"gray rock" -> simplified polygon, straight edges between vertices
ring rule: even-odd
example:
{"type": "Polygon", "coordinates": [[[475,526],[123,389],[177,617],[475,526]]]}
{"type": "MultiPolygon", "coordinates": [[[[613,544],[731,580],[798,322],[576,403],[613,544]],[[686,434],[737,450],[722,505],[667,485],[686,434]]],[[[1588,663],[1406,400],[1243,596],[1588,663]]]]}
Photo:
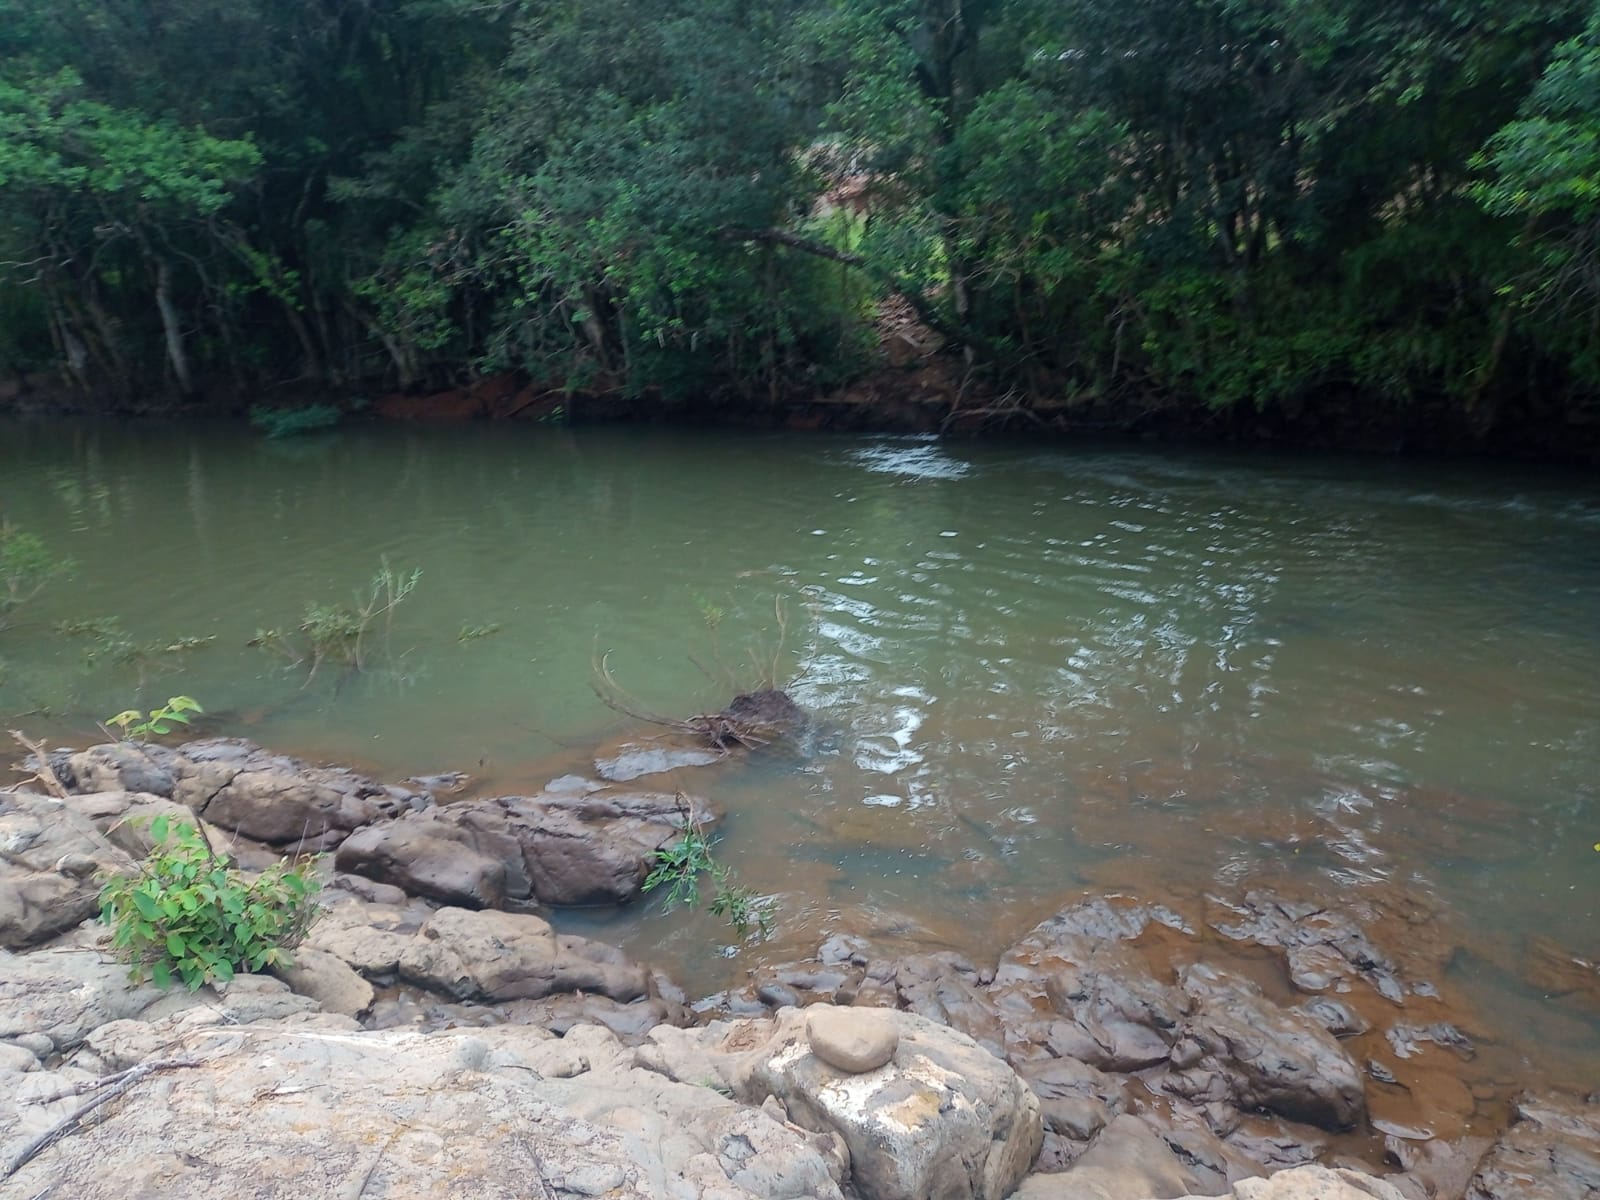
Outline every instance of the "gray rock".
{"type": "MultiPolygon", "coordinates": [[[[1350,1169],[1333,1169],[1318,1165],[1307,1165],[1287,1170],[1263,1179],[1244,1180],[1235,1185],[1231,1200],[1404,1200],[1402,1193],[1383,1180],[1350,1169]]],[[[1195,1195],[1182,1200],[1200,1200],[1195,1195]]]]}
{"type": "Polygon", "coordinates": [[[820,1005],[807,1010],[806,1030],[810,1051],[825,1063],[846,1073],[857,1074],[878,1070],[892,1059],[899,1044],[899,1031],[894,1021],[883,1014],[869,1010],[820,1005]]]}
{"type": "Polygon", "coordinates": [[[153,744],[126,742],[97,746],[66,756],[58,771],[70,789],[81,793],[122,792],[146,793],[182,804],[214,825],[274,846],[293,846],[312,851],[332,849],[356,828],[431,804],[427,793],[383,785],[342,768],[323,768],[271,752],[243,739],[215,738],[188,742],[176,750],[153,744]]]}
{"type": "Polygon", "coordinates": [[[1500,1137],[1474,1174],[1465,1200],[1593,1200],[1600,1192],[1600,1103],[1594,1096],[1585,1101],[1546,1095],[1521,1097],[1515,1105],[1512,1126],[1500,1137]]]}
{"type": "Polygon", "coordinates": [[[372,878],[448,904],[485,908],[626,903],[638,895],[657,849],[679,836],[689,817],[708,827],[716,818],[703,800],[682,801],[677,795],[601,790],[463,801],[363,830],[339,847],[337,869],[372,878]]]}
{"type": "Polygon", "coordinates": [[[433,914],[419,929],[397,961],[401,978],[449,997],[494,1001],[538,998],[558,992],[582,991],[599,993],[624,1002],[646,994],[646,977],[641,968],[588,958],[558,944],[552,928],[540,918],[524,914],[444,908],[433,914]]]}
{"type": "Polygon", "coordinates": [[[1016,1187],[1037,1155],[1043,1137],[1038,1101],[1011,1069],[964,1035],[907,1012],[878,1013],[898,1027],[899,1044],[889,1064],[868,1074],[845,1074],[812,1054],[806,1032],[806,1010],[785,1009],[769,1020],[718,1022],[696,1031],[658,1027],[639,1053],[638,1062],[671,1078],[724,1084],[736,1097],[754,1106],[774,1097],[792,1121],[804,1128],[841,1137],[849,1150],[852,1189],[865,1200],[1000,1200],[1016,1187]]]}
{"type": "Polygon", "coordinates": [[[294,951],[290,964],[273,969],[274,974],[296,993],[311,998],[326,1012],[357,1018],[365,1015],[372,1007],[375,997],[374,986],[340,958],[326,951],[303,946],[294,951]]]}
{"type": "Polygon", "coordinates": [[[1063,1173],[1034,1175],[1026,1179],[1016,1194],[1017,1200],[1170,1200],[1198,1190],[1199,1182],[1148,1123],[1135,1116],[1124,1114],[1110,1122],[1081,1157],[1063,1173]]]}
{"type": "Polygon", "coordinates": [[[27,792],[0,792],[0,947],[16,950],[41,943],[66,932],[98,912],[99,874],[132,871],[134,862],[105,838],[91,821],[55,799],[27,792]]]}
{"type": "Polygon", "coordinates": [[[1198,1004],[1185,1032],[1203,1047],[1206,1058],[1188,1071],[1171,1073],[1161,1084],[1166,1091],[1193,1099],[1214,1099],[1215,1080],[1222,1079],[1234,1104],[1240,1109],[1265,1109],[1290,1119],[1332,1130],[1350,1129],[1366,1116],[1365,1094],[1360,1069],[1326,1029],[1302,1015],[1271,1004],[1254,984],[1198,963],[1180,971],[1181,986],[1198,1004]]]}
{"type": "MultiPolygon", "coordinates": [[[[49,1148],[5,1184],[19,1196],[33,1196],[69,1179],[74,1200],[115,1200],[139,1194],[186,1200],[248,1195],[253,1200],[296,1200],[308,1196],[450,1196],[459,1200],[503,1200],[532,1194],[602,1195],[614,1200],[840,1200],[842,1161],[832,1145],[710,1091],[639,1071],[610,1036],[595,1030],[569,1047],[539,1031],[505,1029],[436,1035],[248,1025],[168,1030],[180,1040],[163,1053],[199,1064],[155,1072],[91,1122],[49,1148]],[[575,1049],[588,1065],[563,1076],[556,1055],[575,1049]]],[[[38,1072],[39,1083],[25,1095],[0,1094],[0,1162],[60,1117],[60,1088],[84,1076],[38,1072]]]]}

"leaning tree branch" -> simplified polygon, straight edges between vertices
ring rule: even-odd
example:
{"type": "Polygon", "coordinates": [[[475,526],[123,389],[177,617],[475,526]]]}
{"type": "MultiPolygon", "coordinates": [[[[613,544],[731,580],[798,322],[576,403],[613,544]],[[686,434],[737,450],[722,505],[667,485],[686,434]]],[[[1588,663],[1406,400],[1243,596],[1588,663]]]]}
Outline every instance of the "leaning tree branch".
{"type": "Polygon", "coordinates": [[[29,739],[18,730],[10,730],[11,737],[31,753],[36,764],[35,771],[35,779],[45,787],[54,798],[65,800],[69,797],[69,793],[51,766],[43,743],[29,739]]]}
{"type": "Polygon", "coordinates": [[[810,255],[841,263],[861,270],[881,285],[903,297],[924,324],[944,337],[948,343],[966,346],[991,361],[999,357],[997,348],[981,334],[965,326],[950,322],[933,306],[919,289],[903,278],[860,255],[840,250],[821,242],[779,229],[727,229],[719,235],[725,240],[783,246],[810,255]]]}

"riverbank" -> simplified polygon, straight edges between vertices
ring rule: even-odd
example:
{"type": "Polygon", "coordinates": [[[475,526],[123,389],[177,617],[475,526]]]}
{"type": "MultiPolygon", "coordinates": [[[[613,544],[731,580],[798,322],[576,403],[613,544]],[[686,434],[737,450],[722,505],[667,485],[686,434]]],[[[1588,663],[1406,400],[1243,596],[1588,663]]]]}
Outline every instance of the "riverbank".
{"type": "MultiPolygon", "coordinates": [[[[104,1123],[65,1135],[58,1153],[86,1183],[74,1195],[118,1195],[111,1180],[139,1177],[186,1196],[281,1151],[274,1129],[317,1127],[318,1149],[296,1153],[275,1196],[317,1180],[356,1195],[424,1194],[417,1178],[455,1179],[452,1195],[493,1195],[520,1161],[559,1194],[708,1196],[859,1195],[866,1200],[1007,1194],[1028,1172],[1027,1197],[1223,1195],[1258,1175],[1316,1163],[1383,1174],[1404,1200],[1587,1196],[1600,1113],[1579,1095],[1550,1093],[1487,1042],[1446,978],[1458,947],[1401,888],[1334,912],[1239,880],[1195,908],[1181,896],[1080,893],[990,963],[946,951],[887,955],[868,938],[841,932],[798,963],[763,965],[738,989],[691,998],[661,969],[586,938],[557,934],[541,915],[562,902],[633,902],[656,848],[675,837],[696,766],[668,759],[628,781],[562,779],[536,796],[454,799],[455,779],[385,784],[340,768],[318,768],[229,738],[171,747],[108,745],[49,758],[63,796],[14,789],[0,796],[8,856],[1,869],[0,1041],[20,1084],[0,1132],[8,1156],[61,1119],[59,1096],[91,1080],[133,1071],[144,1088],[118,1100],[104,1123]],[[127,869],[149,846],[142,819],[162,813],[200,818],[249,865],[303,843],[327,851],[327,913],[282,981],[252,977],[184,997],[130,986],[91,918],[99,870],[127,869]],[[880,1068],[832,1066],[806,1023],[817,1011],[843,1013],[850,1039],[898,1043],[880,1068]],[[927,1088],[951,1090],[939,1103],[904,1108],[927,1088]],[[632,1174],[641,1135],[659,1149],[632,1174]],[[1528,1163],[1549,1163],[1534,1177],[1545,1192],[1526,1191],[1528,1163]],[[652,801],[650,774],[679,786],[652,801]],[[951,1186],[942,1173],[959,1160],[966,1183],[951,1186]],[[432,1093],[424,1114],[406,1096],[432,1093]]],[[[1600,973],[1553,947],[1545,969],[1578,1005],[1600,1001],[1600,973]]],[[[26,1188],[51,1178],[46,1150],[14,1180],[26,1188]]]]}
{"type": "Polygon", "coordinates": [[[543,385],[512,372],[485,376],[461,386],[435,391],[390,392],[380,383],[242,391],[228,383],[198,396],[106,399],[37,373],[0,382],[0,416],[221,417],[246,418],[253,409],[325,409],[350,421],[377,420],[438,424],[481,421],[686,426],[818,433],[937,434],[966,439],[1019,434],[1067,442],[1084,439],[1285,450],[1350,452],[1384,457],[1431,456],[1538,462],[1584,467],[1600,464],[1600,401],[1589,407],[1545,403],[1532,391],[1488,409],[1466,409],[1448,398],[1420,396],[1404,405],[1374,408],[1353,395],[1327,395],[1299,403],[1214,409],[1161,394],[1020,394],[996,391],[971,375],[961,358],[926,349],[933,339],[904,337],[883,348],[880,364],[845,387],[826,393],[803,387],[758,396],[631,394],[543,385]]]}

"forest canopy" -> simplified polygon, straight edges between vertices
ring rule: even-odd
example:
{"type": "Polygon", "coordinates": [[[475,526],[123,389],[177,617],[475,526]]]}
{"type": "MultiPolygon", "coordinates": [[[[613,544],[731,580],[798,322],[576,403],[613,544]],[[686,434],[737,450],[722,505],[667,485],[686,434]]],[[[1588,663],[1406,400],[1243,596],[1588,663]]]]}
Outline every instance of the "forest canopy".
{"type": "Polygon", "coordinates": [[[1600,7],[1591,0],[1148,0],[606,0],[0,0],[0,374],[55,372],[107,406],[275,389],[336,394],[451,387],[480,372],[514,371],[544,387],[649,396],[713,395],[758,401],[840,387],[872,366],[881,305],[904,304],[994,393],[1097,405],[1450,407],[1487,427],[1505,401],[1531,396],[1562,421],[1595,414],[1600,382],[1600,7]]]}

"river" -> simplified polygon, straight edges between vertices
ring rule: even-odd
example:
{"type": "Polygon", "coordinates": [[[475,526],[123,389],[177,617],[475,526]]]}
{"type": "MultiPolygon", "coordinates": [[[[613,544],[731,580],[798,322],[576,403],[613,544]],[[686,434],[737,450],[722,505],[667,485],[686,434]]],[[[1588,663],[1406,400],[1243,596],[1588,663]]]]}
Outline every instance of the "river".
{"type": "Polygon", "coordinates": [[[592,689],[602,655],[633,706],[676,717],[720,708],[736,690],[775,680],[817,717],[803,753],[745,755],[666,783],[705,793],[730,813],[719,854],[777,913],[774,940],[737,949],[712,917],[638,908],[562,917],[707,990],[840,929],[987,958],[1085,888],[1191,896],[1268,877],[1332,902],[1369,888],[1404,888],[1461,947],[1450,970],[1479,1013],[1477,1033],[1552,1076],[1600,1079],[1600,1013],[1547,999],[1516,967],[1534,934],[1593,961],[1600,952],[1600,491],[1590,476],[1502,466],[1161,448],[614,428],[377,426],[272,443],[235,424],[0,423],[0,512],[80,564],[0,631],[0,714],[54,741],[83,744],[106,715],[187,692],[207,707],[206,729],[388,775],[466,770],[476,795],[531,791],[639,724],[603,706],[592,689]],[[249,643],[261,629],[295,630],[308,604],[350,600],[384,563],[421,579],[369,640],[359,675],[325,663],[315,675],[249,643]],[[63,635],[57,625],[112,617],[124,630],[122,662],[91,634],[63,635]]]}

